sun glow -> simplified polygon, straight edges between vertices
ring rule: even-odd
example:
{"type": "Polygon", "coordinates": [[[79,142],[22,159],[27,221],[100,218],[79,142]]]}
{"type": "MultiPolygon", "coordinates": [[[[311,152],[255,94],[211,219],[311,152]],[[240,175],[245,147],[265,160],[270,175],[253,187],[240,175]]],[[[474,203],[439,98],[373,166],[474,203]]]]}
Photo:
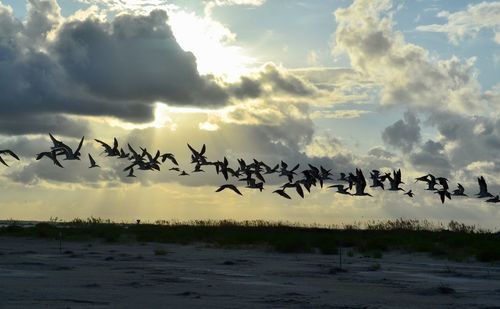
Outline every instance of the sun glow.
{"type": "Polygon", "coordinates": [[[250,72],[255,60],[245,54],[242,48],[232,44],[235,40],[235,34],[219,22],[213,20],[209,17],[200,17],[193,13],[189,13],[181,10],[169,10],[169,23],[179,45],[185,50],[190,51],[195,55],[197,62],[197,67],[200,74],[211,74],[220,76],[229,81],[235,81],[241,76],[250,72]]]}

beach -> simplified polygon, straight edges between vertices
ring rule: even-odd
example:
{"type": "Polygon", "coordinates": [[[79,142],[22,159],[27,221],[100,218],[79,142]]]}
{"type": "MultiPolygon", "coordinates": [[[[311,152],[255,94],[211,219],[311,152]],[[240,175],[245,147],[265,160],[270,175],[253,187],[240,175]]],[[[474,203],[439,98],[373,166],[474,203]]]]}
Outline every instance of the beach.
{"type": "Polygon", "coordinates": [[[475,262],[455,262],[430,257],[424,254],[409,254],[397,252],[385,252],[381,258],[366,257],[343,248],[341,269],[339,255],[327,255],[316,253],[278,253],[264,247],[222,248],[202,243],[186,245],[136,242],[124,243],[110,243],[98,240],[86,241],[62,241],[54,240],[8,237],[0,237],[0,308],[201,308],[425,308],[500,308],[500,265],[475,262]]]}

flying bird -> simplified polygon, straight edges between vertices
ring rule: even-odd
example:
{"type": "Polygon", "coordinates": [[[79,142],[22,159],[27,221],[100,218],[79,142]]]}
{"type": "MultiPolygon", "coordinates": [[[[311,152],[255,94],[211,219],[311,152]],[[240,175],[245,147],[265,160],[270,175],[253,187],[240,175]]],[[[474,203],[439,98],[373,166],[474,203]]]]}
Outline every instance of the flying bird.
{"type": "Polygon", "coordinates": [[[127,176],[128,177],[136,177],[134,174],[134,170],[135,169],[131,168],[130,167],[129,172],[127,176]]]}
{"type": "Polygon", "coordinates": [[[485,201],[491,203],[496,203],[500,202],[500,199],[499,195],[497,195],[493,198],[491,198],[487,200],[485,201]]]}
{"type": "Polygon", "coordinates": [[[437,191],[433,193],[438,194],[439,194],[440,198],[443,204],[445,200],[445,197],[451,200],[451,194],[447,191],[442,189],[437,191]]]}
{"type": "Polygon", "coordinates": [[[285,198],[290,199],[292,198],[286,193],[284,189],[279,189],[272,192],[275,193],[276,193],[285,198]]]}
{"type": "Polygon", "coordinates": [[[405,193],[404,194],[404,195],[408,195],[410,197],[414,197],[414,192],[413,194],[412,190],[410,190],[405,193]]]}
{"type": "Polygon", "coordinates": [[[56,165],[62,168],[64,168],[63,167],[59,161],[58,162],[57,157],[55,153],[56,151],[55,149],[49,152],[42,152],[38,154],[37,153],[36,160],[39,160],[44,157],[47,157],[53,161],[54,165],[56,165]]]}
{"type": "Polygon", "coordinates": [[[5,166],[9,166],[8,165],[1,156],[3,154],[8,154],[17,160],[21,160],[19,158],[13,151],[7,149],[5,150],[0,150],[0,163],[4,164],[5,166]]]}
{"type": "Polygon", "coordinates": [[[475,195],[479,197],[477,198],[492,197],[494,196],[492,194],[488,192],[486,182],[483,176],[480,176],[478,179],[478,183],[480,188],[480,192],[475,195]]]}
{"type": "Polygon", "coordinates": [[[465,189],[460,183],[456,184],[458,185],[458,189],[453,190],[453,191],[452,195],[455,196],[466,196],[468,195],[464,193],[465,189]]]}
{"type": "Polygon", "coordinates": [[[242,195],[242,193],[238,190],[236,186],[232,184],[225,184],[221,186],[214,192],[221,192],[222,190],[229,189],[240,195],[242,195]]]}
{"type": "Polygon", "coordinates": [[[88,155],[91,166],[88,168],[91,168],[100,167],[93,158],[90,153],[88,155]]]}
{"type": "Polygon", "coordinates": [[[116,138],[114,138],[113,147],[102,141],[101,140],[95,139],[95,141],[101,144],[104,148],[104,153],[106,153],[108,157],[109,156],[120,156],[121,153],[120,152],[118,149],[118,142],[116,138]]]}
{"type": "Polygon", "coordinates": [[[349,189],[346,187],[344,187],[344,185],[339,184],[337,185],[332,185],[327,187],[330,188],[337,188],[337,193],[349,195],[351,195],[352,194],[347,191],[349,189]]]}

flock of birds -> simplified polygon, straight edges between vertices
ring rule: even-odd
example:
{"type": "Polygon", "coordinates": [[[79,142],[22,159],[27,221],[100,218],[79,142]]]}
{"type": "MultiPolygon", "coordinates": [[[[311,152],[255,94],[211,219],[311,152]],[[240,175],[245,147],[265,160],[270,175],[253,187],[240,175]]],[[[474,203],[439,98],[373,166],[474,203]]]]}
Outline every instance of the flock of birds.
{"type": "MultiPolygon", "coordinates": [[[[188,176],[192,173],[205,172],[204,168],[213,166],[217,174],[221,174],[227,182],[230,177],[246,184],[246,188],[255,189],[262,191],[266,182],[264,175],[276,174],[287,179],[286,183],[273,192],[287,199],[292,199],[288,190],[295,190],[300,197],[304,198],[304,189],[310,193],[312,188],[318,185],[322,188],[326,182],[340,182],[328,186],[328,188],[336,189],[339,194],[354,196],[373,196],[365,191],[367,184],[366,179],[361,169],[356,169],[354,173],[340,173],[340,178],[334,180],[331,170],[309,164],[307,168],[299,172],[299,163],[290,168],[284,161],[271,167],[264,162],[254,159],[250,164],[239,158],[237,168],[230,167],[226,157],[221,161],[208,161],[206,154],[206,148],[205,143],[199,151],[187,144],[191,152],[191,162],[194,166],[194,170],[189,173],[181,169],[173,153],[161,153],[158,149],[153,156],[146,148],[140,147],[140,151],[136,151],[129,143],[126,152],[119,144],[115,137],[112,146],[98,139],[94,140],[101,145],[106,156],[121,159],[129,162],[123,171],[128,173],[127,177],[135,177],[134,170],[153,171],[160,171],[160,165],[169,159],[173,166],[169,170],[178,172],[180,176],[188,176]]],[[[80,160],[84,138],[83,136],[75,150],[49,133],[53,145],[49,149],[36,155],[36,160],[50,159],[57,167],[64,168],[58,158],[63,156],[63,160],[80,160]]],[[[426,190],[431,191],[438,195],[442,203],[454,196],[462,197],[466,196],[464,187],[458,182],[458,188],[450,192],[447,178],[427,174],[423,176],[416,178],[416,182],[425,182],[427,186],[426,190]]],[[[378,188],[390,191],[403,191],[408,197],[415,197],[411,189],[407,191],[399,186],[403,185],[400,169],[387,173],[382,173],[378,170],[372,170],[369,175],[372,182],[371,188],[378,188]]],[[[487,183],[482,175],[478,179],[479,189],[478,198],[488,198],[485,202],[496,203],[500,202],[499,195],[494,196],[488,192],[487,183]]],[[[242,195],[237,186],[231,183],[225,183],[215,191],[220,192],[227,189],[233,191],[237,194],[242,195]]],[[[7,154],[18,160],[21,159],[11,150],[0,150],[0,163],[9,166],[1,156],[7,154]]],[[[89,152],[88,157],[90,164],[89,168],[96,168],[100,167],[89,152]]]]}

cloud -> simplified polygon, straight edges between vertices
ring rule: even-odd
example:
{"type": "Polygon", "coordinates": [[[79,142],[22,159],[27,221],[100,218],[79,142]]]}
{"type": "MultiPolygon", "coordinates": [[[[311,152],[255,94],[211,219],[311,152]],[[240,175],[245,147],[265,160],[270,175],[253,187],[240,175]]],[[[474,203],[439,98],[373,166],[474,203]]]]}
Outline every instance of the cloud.
{"type": "Polygon", "coordinates": [[[28,0],[27,14],[28,14],[24,32],[27,37],[36,42],[40,42],[44,43],[49,33],[57,27],[63,20],[61,14],[61,10],[56,1],[57,0],[47,0],[43,1],[37,0],[28,0]]]}
{"type": "Polygon", "coordinates": [[[448,159],[444,153],[444,146],[442,143],[429,140],[424,143],[419,151],[410,155],[410,161],[416,169],[425,172],[435,173],[435,175],[448,176],[451,174],[451,169],[452,167],[448,159]]]}
{"type": "Polygon", "coordinates": [[[437,15],[437,17],[446,18],[447,22],[443,24],[422,25],[415,28],[419,31],[435,32],[447,34],[449,41],[454,44],[458,44],[462,40],[468,37],[473,39],[481,30],[488,29],[493,30],[494,34],[493,40],[498,44],[500,44],[500,2],[482,2],[477,4],[469,4],[465,10],[458,11],[451,13],[447,11],[440,11],[437,15]]]}
{"type": "Polygon", "coordinates": [[[248,6],[252,6],[254,7],[263,5],[266,1],[267,0],[210,0],[206,2],[205,9],[205,13],[207,16],[211,15],[213,10],[215,7],[232,6],[241,5],[248,6]]]}
{"type": "Polygon", "coordinates": [[[371,113],[371,111],[364,110],[350,109],[346,109],[344,110],[326,110],[316,111],[312,113],[311,114],[311,118],[314,119],[349,119],[361,117],[363,115],[367,113],[371,113]]]}
{"type": "Polygon", "coordinates": [[[210,75],[199,75],[196,59],[192,53],[184,51],[177,42],[169,26],[167,12],[155,9],[146,15],[119,14],[109,21],[92,14],[93,10],[81,18],[62,18],[56,0],[31,1],[28,6],[28,18],[24,24],[15,18],[10,7],[0,5],[0,90],[3,94],[0,100],[0,106],[10,112],[1,114],[0,132],[12,134],[45,133],[58,121],[69,135],[85,134],[87,129],[83,123],[70,115],[113,117],[128,122],[142,123],[152,121],[154,114],[155,102],[160,101],[173,106],[194,106],[204,108],[213,108],[227,106],[239,100],[253,99],[260,96],[297,97],[307,97],[311,100],[320,92],[314,85],[272,64],[267,64],[258,72],[230,83],[210,75]]]}
{"type": "Polygon", "coordinates": [[[197,73],[196,60],[192,53],[183,51],[177,43],[167,23],[166,11],[156,10],[145,16],[119,15],[110,23],[89,19],[83,22],[76,21],[65,24],[60,30],[53,48],[62,66],[70,77],[77,83],[82,84],[94,95],[115,100],[136,100],[145,102],[158,101],[171,102],[183,105],[191,104],[212,106],[224,104],[227,100],[227,95],[217,84],[208,77],[202,77],[197,73]]]}
{"type": "Polygon", "coordinates": [[[403,34],[394,30],[392,1],[379,1],[358,0],[346,8],[336,9],[335,14],[337,25],[335,39],[334,54],[346,53],[353,69],[363,74],[365,78],[380,86],[380,105],[385,106],[411,106],[413,110],[419,111],[452,110],[467,114],[472,110],[476,113],[485,113],[486,110],[480,99],[481,89],[476,77],[473,58],[462,61],[455,57],[445,60],[434,60],[425,49],[417,45],[405,42],[403,34]]]}
{"type": "Polygon", "coordinates": [[[430,55],[429,51],[417,45],[406,42],[403,33],[394,29],[394,10],[391,1],[375,1],[357,0],[349,7],[336,10],[335,15],[338,25],[335,35],[334,53],[345,53],[349,58],[353,70],[360,73],[363,78],[372,82],[374,88],[379,87],[380,106],[384,108],[407,108],[424,120],[423,125],[437,129],[437,135],[434,140],[426,142],[416,151],[411,153],[420,139],[420,124],[400,120],[385,130],[385,142],[410,152],[409,161],[416,169],[430,171],[435,168],[438,173],[460,175],[468,164],[478,160],[496,162],[500,137],[497,106],[498,101],[496,88],[483,92],[477,77],[474,58],[462,60],[454,56],[448,59],[440,60],[430,55]],[[402,138],[403,133],[407,133],[409,137],[402,138]]]}
{"type": "Polygon", "coordinates": [[[386,143],[390,145],[400,149],[406,153],[411,151],[415,145],[419,143],[421,139],[420,126],[420,121],[414,113],[407,111],[404,115],[404,120],[399,120],[393,124],[384,129],[382,133],[382,140],[386,143]]]}

